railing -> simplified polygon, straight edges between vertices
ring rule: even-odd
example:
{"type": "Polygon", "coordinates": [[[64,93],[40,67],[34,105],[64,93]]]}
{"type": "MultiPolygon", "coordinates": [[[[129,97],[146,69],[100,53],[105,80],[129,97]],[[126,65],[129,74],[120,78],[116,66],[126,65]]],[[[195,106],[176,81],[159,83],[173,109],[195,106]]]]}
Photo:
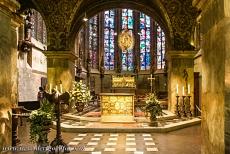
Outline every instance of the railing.
{"type": "Polygon", "coordinates": [[[202,113],[202,110],[196,105],[197,110],[201,113],[202,113]]]}

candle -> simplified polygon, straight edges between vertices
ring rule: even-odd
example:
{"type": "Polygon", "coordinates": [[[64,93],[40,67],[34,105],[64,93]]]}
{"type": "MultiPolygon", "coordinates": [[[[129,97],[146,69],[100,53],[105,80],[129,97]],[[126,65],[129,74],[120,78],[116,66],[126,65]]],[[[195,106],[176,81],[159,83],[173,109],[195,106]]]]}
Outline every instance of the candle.
{"type": "Polygon", "coordinates": [[[184,85],[182,89],[183,95],[184,97],[184,85]]]}
{"type": "Polygon", "coordinates": [[[50,85],[49,90],[51,94],[52,91],[52,84],[50,82],[50,85]]]}
{"type": "Polygon", "coordinates": [[[61,94],[63,92],[62,85],[63,84],[60,84],[60,88],[61,94]]]}
{"type": "Polygon", "coordinates": [[[176,94],[178,94],[178,83],[176,86],[176,94]]]}
{"type": "Polygon", "coordinates": [[[190,94],[190,84],[188,84],[188,94],[190,94]]]}

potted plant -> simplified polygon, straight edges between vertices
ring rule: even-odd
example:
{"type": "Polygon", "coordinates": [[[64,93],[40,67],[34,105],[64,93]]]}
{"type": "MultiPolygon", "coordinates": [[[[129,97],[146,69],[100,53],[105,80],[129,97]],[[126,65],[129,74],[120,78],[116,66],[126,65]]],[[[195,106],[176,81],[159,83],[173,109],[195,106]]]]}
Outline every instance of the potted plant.
{"type": "Polygon", "coordinates": [[[75,106],[78,112],[82,112],[85,106],[91,99],[90,91],[88,87],[82,82],[82,80],[78,81],[74,81],[73,83],[73,87],[71,91],[70,92],[70,101],[75,103],[75,106]]]}
{"type": "Polygon", "coordinates": [[[43,99],[41,103],[41,108],[37,110],[32,111],[30,117],[29,116],[30,128],[30,138],[31,142],[36,143],[37,143],[38,146],[47,146],[48,144],[48,140],[47,136],[50,130],[50,129],[54,115],[54,106],[48,100],[44,99],[43,99]]]}
{"type": "Polygon", "coordinates": [[[151,93],[147,95],[146,100],[146,104],[144,108],[146,118],[147,117],[150,115],[150,126],[158,126],[157,120],[157,116],[163,115],[162,114],[162,108],[161,108],[159,100],[158,100],[156,95],[153,93],[151,93]]]}

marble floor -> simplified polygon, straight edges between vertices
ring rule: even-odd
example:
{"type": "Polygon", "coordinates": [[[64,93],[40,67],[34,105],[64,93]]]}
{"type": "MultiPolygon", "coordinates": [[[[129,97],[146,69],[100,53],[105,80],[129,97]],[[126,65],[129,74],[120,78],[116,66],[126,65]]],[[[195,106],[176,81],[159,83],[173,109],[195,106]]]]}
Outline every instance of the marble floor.
{"type": "MultiPolygon", "coordinates": [[[[201,154],[201,142],[200,125],[197,125],[186,128],[168,133],[69,133],[63,132],[62,137],[65,143],[67,143],[69,148],[73,154],[154,154],[152,153],[161,154],[201,154]]],[[[25,151],[15,151],[12,153],[23,154],[28,154],[34,152],[30,150],[36,146],[29,142],[29,124],[25,121],[22,126],[19,127],[19,131],[18,136],[20,140],[18,147],[23,147],[25,151]]],[[[52,129],[49,135],[49,143],[55,138],[56,131],[52,129]]]]}

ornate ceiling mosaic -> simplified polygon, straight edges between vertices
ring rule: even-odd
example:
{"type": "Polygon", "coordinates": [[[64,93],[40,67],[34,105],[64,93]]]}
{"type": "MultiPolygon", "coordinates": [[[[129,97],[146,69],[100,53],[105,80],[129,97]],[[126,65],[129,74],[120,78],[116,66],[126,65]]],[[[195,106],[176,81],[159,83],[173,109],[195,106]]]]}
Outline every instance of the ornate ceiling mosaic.
{"type": "MultiPolygon", "coordinates": [[[[68,36],[69,29],[75,18],[73,17],[80,17],[81,13],[85,11],[91,11],[84,8],[92,5],[102,3],[108,4],[109,1],[103,0],[104,1],[94,0],[89,1],[87,0],[32,0],[37,9],[43,16],[46,23],[48,34],[48,50],[63,50],[68,48],[68,36]]],[[[173,31],[173,37],[171,42],[173,42],[172,48],[179,50],[190,50],[194,48],[189,44],[191,36],[193,32],[193,29],[195,25],[196,18],[199,12],[196,8],[192,6],[192,0],[159,0],[162,4],[166,11],[169,17],[173,31]]],[[[146,0],[146,4],[152,4],[153,0],[146,0]]],[[[123,2],[128,3],[128,0],[123,2]]],[[[141,3],[142,2],[136,2],[141,3]]]]}
{"type": "Polygon", "coordinates": [[[174,48],[178,50],[190,50],[194,48],[189,44],[192,33],[195,25],[196,17],[197,17],[199,12],[198,11],[195,7],[192,6],[192,0],[160,0],[167,11],[168,15],[170,19],[173,30],[174,36],[174,48]]]}
{"type": "Polygon", "coordinates": [[[75,15],[76,7],[77,9],[82,1],[83,0],[34,0],[34,4],[35,4],[38,11],[40,11],[43,16],[44,20],[45,20],[48,33],[48,50],[65,50],[69,48],[68,45],[68,29],[70,25],[70,21],[72,20],[74,13],[75,15]]]}

